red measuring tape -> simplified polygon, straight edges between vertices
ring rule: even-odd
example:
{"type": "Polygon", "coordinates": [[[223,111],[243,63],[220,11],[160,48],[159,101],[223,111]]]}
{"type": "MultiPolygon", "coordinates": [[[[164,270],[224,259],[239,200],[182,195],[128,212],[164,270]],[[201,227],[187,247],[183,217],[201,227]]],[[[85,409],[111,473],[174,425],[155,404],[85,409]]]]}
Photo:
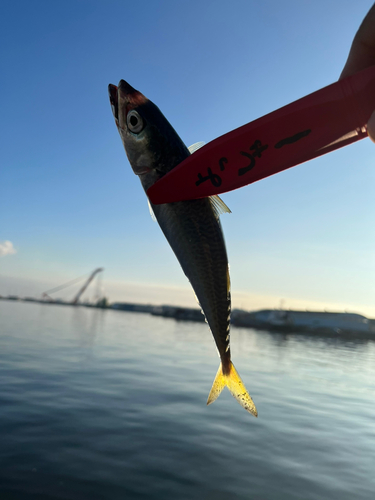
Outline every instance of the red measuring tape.
{"type": "Polygon", "coordinates": [[[182,162],[146,191],[153,204],[165,203],[205,197],[236,189],[259,180],[367,137],[366,123],[375,109],[375,65],[317,91],[222,136],[210,142],[182,162]]]}

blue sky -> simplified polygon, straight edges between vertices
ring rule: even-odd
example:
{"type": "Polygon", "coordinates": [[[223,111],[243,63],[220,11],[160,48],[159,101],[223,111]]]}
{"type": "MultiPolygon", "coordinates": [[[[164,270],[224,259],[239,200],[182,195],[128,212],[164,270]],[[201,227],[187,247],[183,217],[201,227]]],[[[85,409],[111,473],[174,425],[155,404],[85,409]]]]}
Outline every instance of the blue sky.
{"type": "MultiPolygon", "coordinates": [[[[16,0],[2,4],[0,17],[1,103],[0,194],[0,245],[9,240],[16,252],[0,251],[0,293],[37,294],[99,267],[105,267],[104,285],[110,299],[195,305],[193,293],[157,224],[151,220],[142,187],[129,166],[113,120],[107,96],[107,85],[123,78],[157,104],[188,146],[200,140],[205,142],[337,80],[345,62],[354,34],[373,2],[362,0],[270,1],[147,1],[143,2],[78,0],[61,2],[16,0]]],[[[375,317],[374,145],[367,139],[358,143],[223,196],[233,214],[221,216],[230,260],[234,306],[252,309],[278,306],[283,298],[284,307],[357,311],[375,317]]]]}

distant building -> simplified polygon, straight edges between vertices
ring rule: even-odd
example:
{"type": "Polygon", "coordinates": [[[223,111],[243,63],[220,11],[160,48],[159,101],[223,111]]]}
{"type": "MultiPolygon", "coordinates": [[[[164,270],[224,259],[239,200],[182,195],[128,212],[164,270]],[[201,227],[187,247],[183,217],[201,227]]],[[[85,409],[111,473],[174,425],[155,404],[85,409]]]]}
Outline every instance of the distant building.
{"type": "Polygon", "coordinates": [[[155,306],[153,309],[152,314],[158,316],[168,317],[173,319],[187,321],[204,322],[205,318],[203,314],[200,309],[194,308],[189,308],[174,306],[163,305],[161,306],[155,306]]]}
{"type": "Polygon", "coordinates": [[[188,308],[175,306],[165,305],[156,306],[152,305],[128,303],[115,303],[110,306],[113,309],[125,311],[149,313],[155,316],[160,316],[177,320],[204,322],[205,318],[200,309],[194,308],[188,308]]]}
{"type": "Polygon", "coordinates": [[[122,303],[118,302],[120,303],[113,303],[110,307],[113,309],[125,311],[138,312],[151,313],[153,310],[155,306],[154,306],[147,304],[122,303]]]}
{"type": "Polygon", "coordinates": [[[234,325],[243,326],[273,328],[273,329],[313,331],[354,332],[368,332],[372,331],[369,319],[359,314],[353,313],[299,311],[283,310],[263,310],[251,313],[238,310],[234,310],[232,316],[234,325]]]}

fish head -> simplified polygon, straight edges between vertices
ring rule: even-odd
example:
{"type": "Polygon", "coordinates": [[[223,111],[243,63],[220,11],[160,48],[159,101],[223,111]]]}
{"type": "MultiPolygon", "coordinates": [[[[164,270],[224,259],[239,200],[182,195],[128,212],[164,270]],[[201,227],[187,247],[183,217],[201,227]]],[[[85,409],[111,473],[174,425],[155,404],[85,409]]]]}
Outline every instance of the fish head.
{"type": "Polygon", "coordinates": [[[128,159],[135,174],[139,176],[144,176],[150,174],[159,178],[165,174],[189,155],[187,148],[157,106],[122,79],[117,86],[110,84],[108,89],[110,102],[116,125],[123,143],[128,159]]]}

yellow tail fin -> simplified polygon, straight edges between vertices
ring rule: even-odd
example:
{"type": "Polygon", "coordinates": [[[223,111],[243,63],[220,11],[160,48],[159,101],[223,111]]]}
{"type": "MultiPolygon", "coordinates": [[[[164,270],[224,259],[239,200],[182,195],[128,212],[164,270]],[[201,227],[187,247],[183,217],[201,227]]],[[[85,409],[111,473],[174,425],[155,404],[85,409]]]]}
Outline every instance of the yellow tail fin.
{"type": "Polygon", "coordinates": [[[226,385],[233,396],[243,408],[256,417],[258,416],[256,407],[251,397],[248,393],[240,377],[233,364],[230,361],[230,369],[229,374],[225,375],[223,373],[221,363],[220,365],[207,400],[207,405],[208,405],[214,402],[220,394],[226,385]]]}

